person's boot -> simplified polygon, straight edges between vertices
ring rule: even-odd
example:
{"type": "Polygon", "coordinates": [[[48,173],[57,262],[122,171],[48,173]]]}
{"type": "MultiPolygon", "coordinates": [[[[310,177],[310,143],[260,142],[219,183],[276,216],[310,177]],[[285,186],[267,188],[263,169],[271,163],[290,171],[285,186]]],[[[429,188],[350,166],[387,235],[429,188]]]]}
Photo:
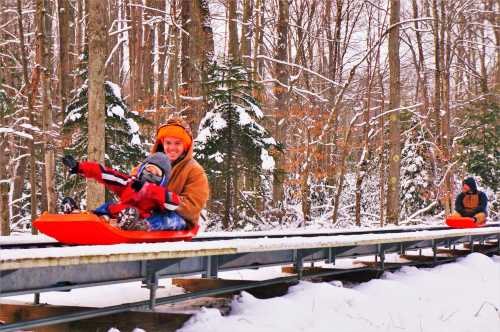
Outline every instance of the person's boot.
{"type": "Polygon", "coordinates": [[[60,207],[60,211],[65,214],[68,214],[73,212],[76,210],[78,210],[78,207],[75,200],[71,197],[65,197],[62,201],[60,207]]]}
{"type": "Polygon", "coordinates": [[[129,207],[124,209],[120,211],[117,217],[118,227],[124,230],[140,230],[145,231],[149,230],[149,223],[145,220],[140,218],[139,213],[137,209],[133,207],[129,207]]]}

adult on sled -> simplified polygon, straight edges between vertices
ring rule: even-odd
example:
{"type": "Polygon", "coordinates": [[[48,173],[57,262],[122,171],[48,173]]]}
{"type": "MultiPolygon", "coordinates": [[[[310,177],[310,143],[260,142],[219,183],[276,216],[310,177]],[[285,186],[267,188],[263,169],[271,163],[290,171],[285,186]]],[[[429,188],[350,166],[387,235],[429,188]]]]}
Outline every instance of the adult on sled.
{"type": "Polygon", "coordinates": [[[151,150],[152,154],[164,151],[171,163],[172,169],[170,179],[167,186],[168,190],[177,194],[180,198],[179,206],[175,211],[188,222],[190,228],[198,225],[202,209],[204,208],[209,196],[209,189],[208,180],[205,172],[201,165],[193,159],[192,134],[188,124],[181,119],[172,119],[158,128],[154,144],[151,150]]]}
{"type": "MultiPolygon", "coordinates": [[[[108,216],[117,219],[119,227],[126,230],[177,230],[186,228],[186,223],[183,218],[173,211],[177,209],[179,202],[178,196],[166,188],[170,175],[171,168],[170,161],[164,153],[153,153],[143,162],[134,176],[127,175],[94,162],[78,162],[71,156],[65,156],[61,161],[69,168],[71,173],[94,179],[119,196],[120,201],[116,202],[111,201],[106,202],[95,210],[95,214],[108,216]]],[[[73,205],[70,199],[66,198],[63,202],[63,209],[65,213],[71,212],[73,205]]]]}
{"type": "Polygon", "coordinates": [[[486,220],[487,214],[487,197],[485,193],[481,191],[477,190],[477,186],[475,180],[471,177],[467,177],[463,182],[462,187],[462,191],[457,197],[455,203],[455,208],[456,212],[453,213],[452,216],[457,217],[468,217],[473,218],[475,223],[479,225],[484,224],[486,220]]]}

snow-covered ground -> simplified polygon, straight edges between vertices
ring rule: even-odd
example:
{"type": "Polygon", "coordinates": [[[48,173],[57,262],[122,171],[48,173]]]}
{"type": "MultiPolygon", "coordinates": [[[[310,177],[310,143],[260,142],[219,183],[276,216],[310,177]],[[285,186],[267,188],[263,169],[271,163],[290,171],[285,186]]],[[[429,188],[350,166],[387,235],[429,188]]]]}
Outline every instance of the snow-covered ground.
{"type": "MultiPolygon", "coordinates": [[[[338,331],[395,331],[435,332],[448,331],[458,332],[491,331],[500,331],[500,256],[490,257],[475,253],[455,262],[430,269],[420,269],[413,267],[405,267],[394,273],[385,273],[382,278],[350,287],[342,287],[339,282],[325,283],[302,282],[296,286],[290,288],[288,294],[283,297],[261,300],[245,292],[232,301],[230,315],[223,317],[217,309],[203,309],[194,315],[178,332],[202,331],[206,332],[305,331],[309,332],[338,331]]],[[[135,282],[124,284],[73,290],[69,293],[55,292],[42,294],[41,302],[62,305],[105,306],[148,299],[148,291],[135,282]]],[[[283,275],[278,267],[256,270],[245,270],[221,273],[221,278],[259,280],[283,275]]],[[[158,296],[165,296],[182,293],[180,288],[172,287],[169,280],[162,280],[158,296]]],[[[32,296],[26,295],[8,298],[9,301],[24,302],[32,300],[32,296]]]]}
{"type": "Polygon", "coordinates": [[[456,332],[491,331],[500,331],[500,257],[490,258],[481,254],[474,253],[454,263],[444,265],[431,269],[418,269],[414,267],[406,267],[397,272],[384,274],[383,278],[358,285],[352,288],[338,287],[338,283],[317,283],[303,282],[289,289],[288,294],[282,297],[263,300],[259,300],[245,292],[238,298],[233,301],[231,314],[223,317],[217,309],[204,309],[189,320],[179,332],[203,331],[207,332],[304,331],[312,332],[335,331],[399,331],[431,332],[452,331],[456,332]]]}

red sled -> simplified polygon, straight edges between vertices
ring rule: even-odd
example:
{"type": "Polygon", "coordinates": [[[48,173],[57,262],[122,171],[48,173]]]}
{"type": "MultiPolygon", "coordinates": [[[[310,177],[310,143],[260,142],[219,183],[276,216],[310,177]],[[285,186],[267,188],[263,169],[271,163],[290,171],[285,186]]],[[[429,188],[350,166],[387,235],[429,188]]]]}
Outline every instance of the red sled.
{"type": "Polygon", "coordinates": [[[446,218],[446,223],[449,227],[454,228],[475,228],[484,226],[484,222],[483,224],[479,224],[475,223],[473,218],[467,217],[458,217],[452,216],[446,218]]]}
{"type": "Polygon", "coordinates": [[[44,213],[33,222],[34,227],[42,233],[54,238],[60,242],[65,244],[80,245],[102,245],[126,243],[145,243],[158,242],[189,241],[198,233],[199,226],[194,227],[193,229],[177,231],[126,231],[112,225],[103,218],[89,212],[82,212],[84,213],[56,214],[44,213]]]}

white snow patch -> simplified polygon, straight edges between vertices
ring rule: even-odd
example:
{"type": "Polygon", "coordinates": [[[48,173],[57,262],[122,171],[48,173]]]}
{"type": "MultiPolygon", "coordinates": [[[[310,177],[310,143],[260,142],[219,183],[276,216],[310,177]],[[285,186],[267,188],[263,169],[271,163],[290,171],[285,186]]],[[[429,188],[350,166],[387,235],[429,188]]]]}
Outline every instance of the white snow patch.
{"type": "Polygon", "coordinates": [[[136,121],[131,118],[127,118],[127,122],[130,128],[130,133],[137,133],[139,130],[139,126],[136,121]]]}
{"type": "Polygon", "coordinates": [[[245,109],[239,106],[237,106],[235,111],[239,114],[239,124],[242,126],[244,126],[253,122],[254,122],[250,115],[249,115],[245,109]]]}
{"type": "Polygon", "coordinates": [[[344,288],[340,283],[317,283],[303,282],[289,289],[288,294],[282,297],[260,300],[245,292],[233,301],[230,315],[222,316],[218,310],[205,308],[189,320],[179,332],[206,331],[228,332],[281,331],[306,331],[311,332],[332,331],[333,326],[336,331],[452,331],[456,332],[477,331],[498,331],[500,327],[500,318],[497,311],[500,305],[500,260],[475,253],[455,263],[440,266],[433,269],[418,269],[414,267],[405,267],[395,273],[385,273],[382,279],[373,280],[351,288],[344,288]]]}
{"type": "Polygon", "coordinates": [[[262,167],[263,170],[273,170],[275,166],[275,162],[273,157],[269,155],[268,151],[264,149],[261,149],[261,153],[262,167]]]}
{"type": "Polygon", "coordinates": [[[223,156],[224,156],[221,152],[217,151],[217,152],[209,156],[209,159],[213,159],[218,163],[222,163],[224,159],[223,156]]]}
{"type": "Polygon", "coordinates": [[[110,116],[116,115],[121,118],[124,118],[125,112],[125,111],[122,107],[117,105],[113,105],[110,109],[109,107],[108,110],[107,115],[110,116]]]}
{"type": "Polygon", "coordinates": [[[115,95],[118,99],[122,99],[121,94],[121,87],[116,84],[110,81],[106,81],[106,84],[108,84],[112,91],[113,95],[115,95]]]}
{"type": "Polygon", "coordinates": [[[203,124],[207,121],[211,121],[211,125],[206,127],[199,131],[196,141],[199,144],[205,144],[214,134],[211,130],[217,131],[227,127],[227,121],[222,118],[220,113],[216,113],[209,111],[200,123],[203,124]]]}

